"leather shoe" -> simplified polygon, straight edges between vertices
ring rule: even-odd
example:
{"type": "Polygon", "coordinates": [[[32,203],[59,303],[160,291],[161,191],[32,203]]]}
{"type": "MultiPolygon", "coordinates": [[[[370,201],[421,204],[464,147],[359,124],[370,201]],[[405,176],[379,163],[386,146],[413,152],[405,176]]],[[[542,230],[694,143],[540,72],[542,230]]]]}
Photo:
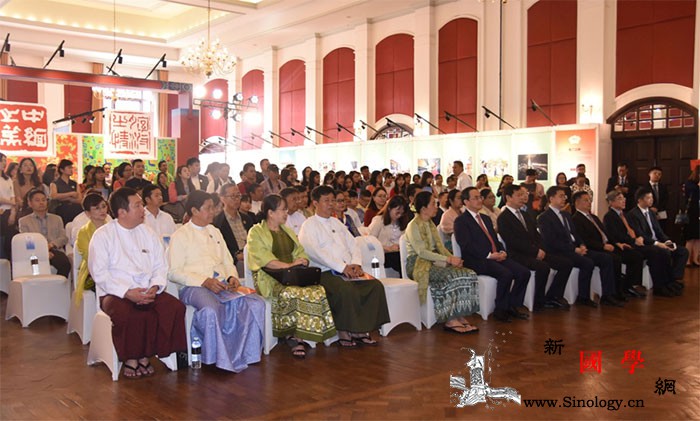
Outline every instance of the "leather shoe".
{"type": "Polygon", "coordinates": [[[593,301],[589,298],[581,298],[579,297],[576,301],[577,306],[578,305],[582,305],[587,306],[593,308],[597,308],[598,304],[593,301]]]}
{"type": "Polygon", "coordinates": [[[516,319],[524,320],[528,320],[529,319],[529,315],[518,308],[513,308],[509,310],[509,315],[516,319]]]}
{"type": "Polygon", "coordinates": [[[654,296],[667,297],[673,297],[677,295],[669,288],[665,286],[657,288],[653,288],[653,294],[654,296]]]}
{"type": "Polygon", "coordinates": [[[616,307],[622,307],[624,306],[623,302],[619,301],[615,297],[607,295],[603,295],[600,300],[600,304],[603,305],[611,306],[616,307]]]}
{"type": "Polygon", "coordinates": [[[677,285],[680,289],[684,289],[685,285],[684,283],[676,280],[677,281],[672,281],[672,284],[677,285]]]}
{"type": "Polygon", "coordinates": [[[570,308],[570,306],[567,300],[562,297],[560,297],[555,299],[559,304],[560,308],[561,308],[564,310],[569,310],[570,308]]]}
{"type": "Polygon", "coordinates": [[[646,293],[641,292],[632,287],[630,287],[625,291],[626,295],[630,296],[631,297],[641,298],[646,296],[646,293]]]}
{"type": "Polygon", "coordinates": [[[506,323],[512,322],[511,321],[508,311],[499,310],[495,310],[493,314],[493,317],[498,321],[506,323]]]}

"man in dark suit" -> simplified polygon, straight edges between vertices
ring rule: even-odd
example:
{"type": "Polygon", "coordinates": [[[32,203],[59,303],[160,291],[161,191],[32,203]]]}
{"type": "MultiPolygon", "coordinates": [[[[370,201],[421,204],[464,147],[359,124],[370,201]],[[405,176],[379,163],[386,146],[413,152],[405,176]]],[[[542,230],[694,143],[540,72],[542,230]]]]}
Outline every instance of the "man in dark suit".
{"type": "Polygon", "coordinates": [[[662,169],[659,167],[651,167],[648,173],[649,177],[649,182],[643,186],[651,189],[653,197],[653,202],[650,209],[655,213],[658,221],[662,229],[665,229],[668,220],[667,207],[669,196],[668,188],[663,184],[661,183],[662,173],[662,169]]]}
{"type": "MultiPolygon", "coordinates": [[[[638,235],[630,226],[624,212],[626,199],[622,193],[614,190],[607,194],[606,198],[610,208],[604,217],[604,223],[609,237],[609,241],[617,246],[626,250],[634,250],[642,254],[647,261],[652,279],[657,287],[655,290],[660,289],[669,282],[669,276],[671,272],[671,268],[662,249],[651,245],[645,245],[643,237],[638,235]]],[[[647,295],[639,289],[633,290],[643,296],[647,295]]],[[[636,285],[642,285],[640,280],[636,285]]],[[[627,275],[630,275],[629,266],[627,275]]]]}
{"type": "Polygon", "coordinates": [[[657,247],[662,250],[671,276],[666,284],[658,289],[654,287],[654,295],[669,296],[669,292],[679,296],[683,286],[681,280],[683,279],[685,264],[688,258],[688,250],[682,246],[674,244],[663,231],[651,209],[653,202],[653,194],[650,188],[646,187],[641,187],[635,195],[637,206],[627,213],[626,217],[630,226],[636,234],[642,237],[645,245],[657,247]]]}
{"type": "Polygon", "coordinates": [[[572,217],[577,232],[581,237],[589,250],[605,253],[613,258],[616,283],[615,291],[603,291],[604,295],[615,293],[618,300],[627,301],[627,296],[642,297],[632,286],[641,283],[644,255],[622,244],[617,245],[611,241],[604,225],[597,216],[591,213],[592,199],[588,192],[580,191],[573,195],[572,200],[576,209],[572,217]],[[626,277],[622,273],[622,263],[626,264],[626,277]]]}
{"type": "Polygon", "coordinates": [[[199,159],[195,157],[191,157],[185,162],[190,172],[191,181],[195,188],[195,189],[205,191],[207,190],[209,179],[205,176],[200,174],[201,167],[199,159]]]}
{"type": "MultiPolygon", "coordinates": [[[[581,163],[579,163],[576,167],[576,174],[583,174],[585,175],[586,169],[586,168],[585,164],[581,163]]],[[[576,176],[569,179],[566,184],[570,187],[571,185],[575,184],[576,180],[576,176]]],[[[587,176],[586,178],[585,176],[585,183],[586,184],[590,186],[590,181],[587,176]]]]}
{"type": "Polygon", "coordinates": [[[502,193],[506,201],[498,220],[500,234],[505,243],[509,255],[512,259],[535,272],[535,295],[534,310],[538,311],[544,308],[556,308],[569,309],[569,304],[563,297],[564,292],[573,266],[569,261],[547,253],[542,249],[542,240],[538,232],[535,220],[529,213],[521,211],[521,207],[528,201],[528,192],[523,186],[510,184],[504,187],[502,193]],[[545,293],[546,286],[551,269],[555,269],[556,273],[551,286],[545,293]]]}
{"type": "Polygon", "coordinates": [[[606,189],[606,194],[614,190],[621,192],[625,195],[627,210],[630,210],[634,205],[634,194],[637,187],[635,182],[629,176],[628,171],[628,167],[626,163],[620,162],[617,167],[617,175],[609,178],[606,189]]]}
{"type": "Polygon", "coordinates": [[[476,187],[468,187],[462,191],[462,200],[467,210],[455,220],[454,233],[462,252],[462,257],[465,266],[474,270],[477,274],[491,276],[497,279],[496,307],[493,317],[500,321],[507,322],[513,317],[524,320],[529,318],[527,310],[523,305],[523,301],[530,275],[530,271],[524,266],[509,258],[499,242],[490,218],[483,216],[479,212],[483,206],[483,198],[476,187]]]}
{"type": "Polygon", "coordinates": [[[241,201],[241,194],[236,185],[232,183],[228,183],[221,187],[222,194],[221,198],[224,205],[224,211],[219,214],[213,221],[213,225],[220,230],[238,270],[242,277],[243,252],[247,239],[247,233],[254,224],[250,216],[243,212],[239,212],[241,201]]]}
{"type": "Polygon", "coordinates": [[[590,299],[590,281],[595,266],[599,266],[603,292],[601,299],[601,304],[616,306],[623,306],[622,302],[604,292],[614,290],[615,277],[612,258],[606,254],[589,250],[578,235],[569,213],[560,209],[566,205],[566,194],[563,187],[553,186],[548,189],[546,194],[549,204],[549,209],[541,214],[538,218],[538,224],[541,231],[545,252],[570,260],[573,266],[579,268],[579,294],[576,303],[596,308],[597,304],[590,299]]]}

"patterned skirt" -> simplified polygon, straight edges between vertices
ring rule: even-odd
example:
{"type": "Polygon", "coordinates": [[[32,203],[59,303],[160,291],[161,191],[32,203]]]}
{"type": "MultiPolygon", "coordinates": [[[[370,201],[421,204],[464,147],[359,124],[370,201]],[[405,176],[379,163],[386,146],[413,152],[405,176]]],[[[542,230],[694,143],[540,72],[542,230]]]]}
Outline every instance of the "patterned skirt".
{"type": "Polygon", "coordinates": [[[334,322],[325,289],[320,285],[302,287],[294,286],[285,286],[275,281],[272,294],[270,298],[272,307],[272,326],[274,336],[279,337],[294,336],[301,339],[319,342],[332,337],[336,334],[334,322]]]}
{"type": "MultiPolygon", "coordinates": [[[[479,312],[479,298],[477,274],[472,270],[467,268],[443,267],[434,265],[430,268],[429,277],[429,286],[432,297],[436,319],[441,323],[455,317],[466,316],[479,312]]],[[[413,255],[408,258],[406,264],[406,271],[412,275],[417,256],[413,255]]]]}

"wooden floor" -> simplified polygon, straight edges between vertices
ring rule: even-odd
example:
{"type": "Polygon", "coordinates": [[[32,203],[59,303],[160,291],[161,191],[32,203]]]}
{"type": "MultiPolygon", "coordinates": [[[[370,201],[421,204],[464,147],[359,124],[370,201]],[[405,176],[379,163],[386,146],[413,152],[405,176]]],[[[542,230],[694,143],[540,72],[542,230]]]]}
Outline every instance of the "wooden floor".
{"type": "MultiPolygon", "coordinates": [[[[137,380],[123,378],[113,383],[105,365],[86,366],[87,346],[82,346],[76,334],[66,335],[64,321],[47,316],[23,330],[16,319],[0,322],[0,419],[454,419],[700,419],[700,268],[686,270],[686,291],[683,297],[674,299],[650,297],[632,301],[623,309],[573,307],[570,312],[552,311],[535,314],[531,321],[506,324],[478,319],[479,335],[461,336],[445,332],[438,326],[418,332],[406,324],[398,327],[376,347],[349,350],[322,346],[309,352],[306,360],[294,360],[285,345],[278,345],[268,356],[238,375],[206,367],[199,372],[191,370],[170,372],[158,362],[156,376],[137,380]],[[490,386],[516,388],[522,396],[523,404],[479,405],[457,409],[451,401],[450,373],[469,376],[464,364],[469,356],[461,347],[470,347],[483,355],[491,343],[494,357],[490,386]],[[579,400],[625,399],[619,411],[593,407],[564,407],[565,398],[579,400]],[[579,355],[579,351],[602,351],[602,373],[580,373],[579,355]],[[621,362],[626,350],[641,351],[645,366],[630,374],[621,362]],[[564,339],[563,355],[545,355],[544,343],[547,338],[564,339]],[[655,384],[658,378],[675,380],[676,394],[657,395],[655,384]],[[559,399],[556,408],[525,407],[527,399],[559,399]],[[624,407],[629,399],[643,401],[643,408],[624,407]]],[[[4,316],[7,297],[0,298],[0,310],[4,316]]]]}

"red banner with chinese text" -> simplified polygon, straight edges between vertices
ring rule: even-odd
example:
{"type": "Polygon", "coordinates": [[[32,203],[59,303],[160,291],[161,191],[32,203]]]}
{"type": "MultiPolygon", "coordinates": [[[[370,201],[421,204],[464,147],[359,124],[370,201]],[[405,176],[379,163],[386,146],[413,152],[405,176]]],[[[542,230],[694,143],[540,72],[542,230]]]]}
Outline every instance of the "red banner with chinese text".
{"type": "Polygon", "coordinates": [[[146,160],[152,159],[156,159],[157,153],[157,145],[156,140],[152,135],[151,113],[120,111],[111,111],[108,113],[109,127],[108,135],[104,145],[104,152],[105,158],[112,159],[134,159],[138,158],[146,160]]]}
{"type": "Polygon", "coordinates": [[[17,155],[37,157],[48,157],[53,155],[54,147],[53,140],[48,134],[48,125],[46,107],[37,104],[10,102],[0,102],[0,150],[7,155],[17,155]]]}

